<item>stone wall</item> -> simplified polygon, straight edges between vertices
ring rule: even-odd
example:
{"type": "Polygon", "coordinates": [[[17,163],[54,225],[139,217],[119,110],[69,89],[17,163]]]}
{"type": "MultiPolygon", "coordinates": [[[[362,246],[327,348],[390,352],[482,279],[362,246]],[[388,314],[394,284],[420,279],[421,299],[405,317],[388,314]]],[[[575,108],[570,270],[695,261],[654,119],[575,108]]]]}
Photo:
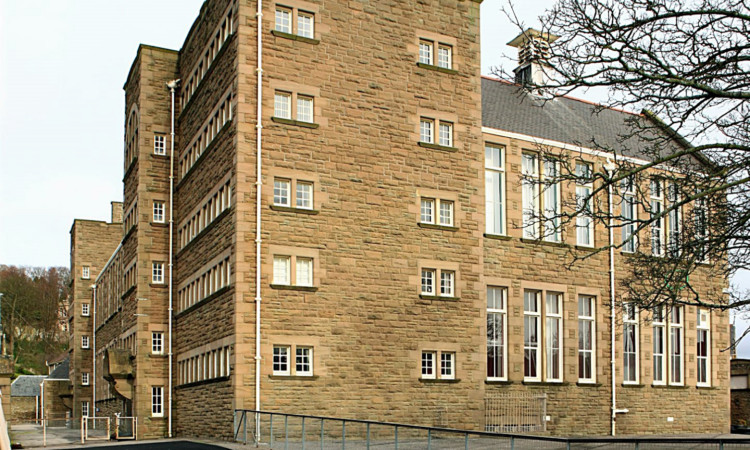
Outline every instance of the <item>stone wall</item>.
{"type": "Polygon", "coordinates": [[[11,397],[11,414],[6,418],[10,423],[28,422],[36,420],[39,413],[39,401],[38,397],[11,397]]]}

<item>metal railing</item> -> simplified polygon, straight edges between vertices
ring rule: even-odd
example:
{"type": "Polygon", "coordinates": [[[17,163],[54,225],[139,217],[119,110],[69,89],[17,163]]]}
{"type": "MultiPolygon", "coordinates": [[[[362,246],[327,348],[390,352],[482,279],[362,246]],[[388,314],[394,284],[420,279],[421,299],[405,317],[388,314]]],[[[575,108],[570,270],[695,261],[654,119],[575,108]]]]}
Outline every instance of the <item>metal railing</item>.
{"type": "Polygon", "coordinates": [[[234,439],[240,442],[267,446],[272,449],[368,449],[376,447],[380,449],[467,449],[502,449],[519,450],[528,449],[561,450],[602,448],[623,450],[682,449],[686,448],[699,449],[729,450],[750,448],[750,438],[718,438],[644,437],[630,438],[608,437],[574,438],[487,432],[423,426],[386,422],[250,410],[234,410],[234,439]]]}
{"type": "Polygon", "coordinates": [[[515,392],[513,393],[490,393],[485,396],[485,431],[491,432],[508,433],[546,432],[546,403],[547,397],[546,393],[523,392],[515,392]]]}

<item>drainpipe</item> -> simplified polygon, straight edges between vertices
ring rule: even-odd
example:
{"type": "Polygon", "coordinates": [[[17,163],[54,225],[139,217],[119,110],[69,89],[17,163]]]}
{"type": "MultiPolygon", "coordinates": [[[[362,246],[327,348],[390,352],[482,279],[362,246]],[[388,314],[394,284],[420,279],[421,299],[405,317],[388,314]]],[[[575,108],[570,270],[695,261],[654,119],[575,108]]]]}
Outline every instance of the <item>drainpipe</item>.
{"type": "MultiPolygon", "coordinates": [[[[256,164],[257,168],[256,181],[256,286],[255,300],[256,304],[255,357],[255,410],[260,411],[260,382],[261,360],[261,272],[261,203],[262,181],[262,93],[263,70],[262,61],[262,34],[263,30],[262,17],[262,0],[258,0],[256,17],[257,23],[257,89],[256,138],[256,164]]],[[[255,433],[256,445],[257,445],[260,433],[260,416],[256,413],[255,433]]]]}
{"type": "Polygon", "coordinates": [[[172,365],[173,361],[172,342],[173,314],[173,215],[173,203],[174,197],[173,193],[174,183],[174,152],[175,130],[175,90],[180,80],[176,79],[166,83],[171,93],[171,129],[169,189],[169,249],[168,264],[169,276],[168,299],[168,394],[169,398],[168,403],[168,437],[172,438],[172,365]]]}
{"type": "Polygon", "coordinates": [[[93,296],[92,308],[93,312],[92,321],[92,343],[91,347],[92,353],[92,401],[91,408],[94,408],[89,413],[90,416],[93,411],[93,417],[96,417],[96,322],[97,284],[92,284],[93,296]]]}

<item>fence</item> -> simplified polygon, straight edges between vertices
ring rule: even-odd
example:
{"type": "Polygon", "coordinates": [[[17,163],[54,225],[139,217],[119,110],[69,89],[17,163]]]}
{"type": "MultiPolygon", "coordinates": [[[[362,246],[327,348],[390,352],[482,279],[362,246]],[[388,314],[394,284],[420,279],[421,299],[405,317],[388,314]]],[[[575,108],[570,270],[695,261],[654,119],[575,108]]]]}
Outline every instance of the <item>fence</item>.
{"type": "Polygon", "coordinates": [[[488,394],[485,398],[485,431],[500,433],[546,432],[546,394],[518,392],[520,393],[504,393],[488,394]]]}
{"type": "Polygon", "coordinates": [[[436,449],[477,449],[542,450],[601,449],[634,450],[677,449],[736,450],[750,448],[750,439],[744,438],[606,438],[570,438],[473,431],[362,420],[250,410],[235,410],[234,421],[234,435],[236,441],[267,446],[272,449],[369,449],[374,446],[380,449],[436,449]]]}

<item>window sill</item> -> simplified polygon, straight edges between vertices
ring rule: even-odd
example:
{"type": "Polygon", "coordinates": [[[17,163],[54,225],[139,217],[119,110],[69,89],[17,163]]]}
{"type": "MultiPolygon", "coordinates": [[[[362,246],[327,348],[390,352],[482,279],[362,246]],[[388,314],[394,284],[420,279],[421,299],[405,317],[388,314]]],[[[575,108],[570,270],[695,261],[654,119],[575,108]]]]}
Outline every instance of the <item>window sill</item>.
{"type": "Polygon", "coordinates": [[[420,293],[419,298],[425,300],[430,300],[451,301],[457,301],[461,299],[459,297],[445,296],[439,296],[431,295],[421,294],[420,293]]]}
{"type": "Polygon", "coordinates": [[[269,380],[270,379],[277,380],[311,380],[311,381],[319,379],[319,376],[315,375],[308,376],[288,375],[268,375],[269,380]]]}
{"type": "Polygon", "coordinates": [[[321,40],[301,36],[276,30],[271,30],[271,34],[277,37],[303,42],[315,45],[319,44],[321,40]]]}
{"type": "Polygon", "coordinates": [[[528,386],[543,386],[547,387],[556,386],[568,386],[571,384],[567,382],[557,381],[553,382],[533,381],[524,380],[521,384],[528,386]]]}
{"type": "Polygon", "coordinates": [[[587,246],[575,245],[575,249],[581,251],[594,252],[598,250],[594,247],[587,246]]]}
{"type": "Polygon", "coordinates": [[[426,69],[441,72],[449,74],[458,74],[458,71],[456,70],[442,67],[424,63],[417,62],[417,66],[424,69],[426,69]]]}
{"type": "Polygon", "coordinates": [[[601,383],[591,382],[582,382],[580,381],[576,383],[576,386],[583,387],[590,387],[597,388],[602,386],[602,384],[601,383]]]}
{"type": "Polygon", "coordinates": [[[418,380],[422,383],[427,384],[453,384],[458,383],[462,380],[458,379],[431,379],[421,378],[418,380]]]}
{"type": "Polygon", "coordinates": [[[684,390],[691,388],[689,387],[691,386],[683,385],[668,384],[666,385],[652,385],[653,388],[671,389],[684,390]]]}
{"type": "Polygon", "coordinates": [[[718,387],[705,385],[699,385],[701,386],[696,386],[696,389],[701,390],[719,390],[719,388],[718,387]]]}
{"type": "Polygon", "coordinates": [[[309,292],[316,292],[319,288],[315,286],[305,286],[289,285],[275,284],[271,284],[270,287],[277,290],[291,290],[309,292]]]}
{"type": "Polygon", "coordinates": [[[421,223],[422,222],[418,223],[419,228],[431,229],[447,231],[451,231],[453,232],[458,231],[458,227],[451,226],[439,225],[427,223],[421,223]]]}
{"type": "Polygon", "coordinates": [[[511,236],[494,234],[486,233],[484,233],[483,236],[488,239],[498,240],[507,241],[511,240],[512,238],[511,236]]]}
{"type": "Polygon", "coordinates": [[[570,245],[560,242],[549,241],[538,239],[534,239],[522,238],[520,242],[527,244],[543,245],[548,246],[562,248],[568,248],[570,245]]]}
{"type": "Polygon", "coordinates": [[[491,380],[485,379],[484,383],[487,385],[511,385],[515,383],[513,381],[505,380],[491,380]]]}
{"type": "Polygon", "coordinates": [[[424,142],[419,141],[418,144],[421,147],[436,150],[448,152],[458,152],[458,148],[436,144],[424,142]]]}
{"type": "Polygon", "coordinates": [[[277,205],[270,205],[270,209],[275,211],[284,212],[296,213],[310,215],[316,215],[320,214],[320,210],[309,209],[303,208],[289,207],[277,205]]]}
{"type": "Polygon", "coordinates": [[[316,123],[300,121],[291,119],[287,119],[276,117],[270,117],[273,122],[289,125],[299,126],[306,128],[315,129],[319,128],[319,124],[316,123]]]}
{"type": "Polygon", "coordinates": [[[229,381],[231,376],[222,376],[224,377],[210,378],[212,379],[203,380],[195,382],[187,383],[181,385],[175,386],[175,389],[183,389],[198,386],[216,383],[220,382],[229,381]]]}
{"type": "Polygon", "coordinates": [[[644,384],[634,383],[627,383],[623,382],[621,385],[622,387],[631,388],[644,388],[645,386],[644,384]]]}

